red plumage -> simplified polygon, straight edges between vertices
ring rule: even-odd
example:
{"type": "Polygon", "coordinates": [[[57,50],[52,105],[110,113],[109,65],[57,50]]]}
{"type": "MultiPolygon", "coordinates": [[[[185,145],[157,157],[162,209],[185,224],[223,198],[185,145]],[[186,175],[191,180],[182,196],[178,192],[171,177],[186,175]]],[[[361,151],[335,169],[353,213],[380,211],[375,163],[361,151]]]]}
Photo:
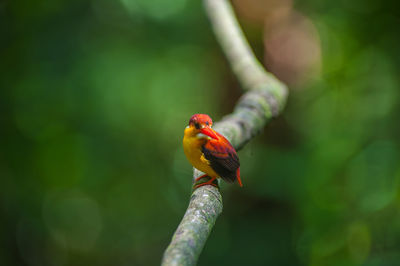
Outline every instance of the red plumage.
{"type": "Polygon", "coordinates": [[[206,142],[202,147],[202,151],[205,157],[210,163],[211,168],[223,179],[228,182],[233,182],[237,179],[240,186],[243,186],[240,177],[240,164],[239,159],[235,150],[229,141],[222,135],[214,130],[219,139],[211,139],[206,142]]]}

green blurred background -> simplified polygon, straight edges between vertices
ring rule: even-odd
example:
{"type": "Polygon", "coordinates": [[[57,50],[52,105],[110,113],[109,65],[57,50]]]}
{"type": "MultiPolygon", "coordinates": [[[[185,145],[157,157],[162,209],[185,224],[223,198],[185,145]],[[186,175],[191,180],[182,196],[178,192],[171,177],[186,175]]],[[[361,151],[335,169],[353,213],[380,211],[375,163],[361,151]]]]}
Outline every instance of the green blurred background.
{"type": "MultiPolygon", "coordinates": [[[[181,145],[183,130],[193,113],[209,113],[216,121],[230,112],[242,92],[215,39],[200,1],[178,0],[161,1],[137,0],[55,0],[49,1],[9,0],[0,2],[0,136],[0,265],[157,265],[188,204],[191,188],[191,168],[184,156],[181,145]]],[[[396,1],[360,0],[348,1],[234,0],[233,4],[246,34],[257,56],[266,67],[290,86],[290,96],[284,113],[270,123],[260,135],[239,152],[244,188],[222,184],[224,211],[218,220],[199,260],[200,265],[400,265],[400,126],[399,119],[400,17],[396,1]]]]}

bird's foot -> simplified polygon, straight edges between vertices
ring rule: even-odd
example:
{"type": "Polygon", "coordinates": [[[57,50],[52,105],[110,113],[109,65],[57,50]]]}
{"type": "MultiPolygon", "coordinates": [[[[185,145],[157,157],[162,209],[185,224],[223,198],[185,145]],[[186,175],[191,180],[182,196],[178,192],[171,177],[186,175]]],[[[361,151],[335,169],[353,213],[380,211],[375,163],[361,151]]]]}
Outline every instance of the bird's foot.
{"type": "Polygon", "coordinates": [[[206,185],[210,185],[215,187],[218,188],[218,184],[214,182],[216,179],[216,177],[214,177],[209,180],[209,181],[195,185],[193,188],[193,190],[194,190],[202,186],[206,185]]]}
{"type": "Polygon", "coordinates": [[[196,178],[195,177],[195,182],[197,182],[203,178],[208,176],[209,175],[205,174],[200,176],[196,178]]]}

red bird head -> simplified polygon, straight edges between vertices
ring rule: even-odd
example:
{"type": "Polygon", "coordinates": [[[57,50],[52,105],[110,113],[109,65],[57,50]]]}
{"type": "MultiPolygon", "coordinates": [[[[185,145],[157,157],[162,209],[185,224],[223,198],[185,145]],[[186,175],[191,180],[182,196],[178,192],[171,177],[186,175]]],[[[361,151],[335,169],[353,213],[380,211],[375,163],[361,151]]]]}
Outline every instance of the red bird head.
{"type": "Polygon", "coordinates": [[[211,127],[212,125],[212,119],[206,114],[195,114],[190,118],[189,122],[189,126],[194,126],[198,129],[199,129],[203,126],[204,127],[206,126],[211,127]]]}
{"type": "Polygon", "coordinates": [[[212,124],[212,120],[208,115],[204,114],[194,114],[189,121],[189,127],[192,128],[202,134],[212,138],[214,139],[218,139],[218,137],[214,130],[211,129],[212,124]]]}

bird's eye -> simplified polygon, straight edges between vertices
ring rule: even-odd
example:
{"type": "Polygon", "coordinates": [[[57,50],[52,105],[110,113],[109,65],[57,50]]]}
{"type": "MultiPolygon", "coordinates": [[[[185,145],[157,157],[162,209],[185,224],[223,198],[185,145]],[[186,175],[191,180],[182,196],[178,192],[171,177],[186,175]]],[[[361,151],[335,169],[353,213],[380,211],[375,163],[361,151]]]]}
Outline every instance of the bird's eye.
{"type": "Polygon", "coordinates": [[[206,125],[209,126],[209,122],[207,120],[206,125]]]}
{"type": "Polygon", "coordinates": [[[200,124],[198,123],[196,123],[194,124],[196,129],[200,129],[200,124]]]}

